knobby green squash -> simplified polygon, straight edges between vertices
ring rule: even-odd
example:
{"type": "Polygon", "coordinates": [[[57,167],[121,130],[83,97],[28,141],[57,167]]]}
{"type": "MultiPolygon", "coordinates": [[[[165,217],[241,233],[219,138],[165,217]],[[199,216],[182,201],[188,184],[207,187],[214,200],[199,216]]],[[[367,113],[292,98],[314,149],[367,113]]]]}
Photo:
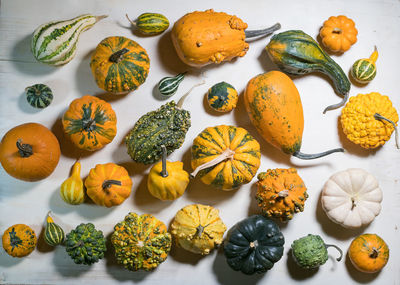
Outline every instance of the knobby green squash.
{"type": "Polygon", "coordinates": [[[34,31],[31,42],[31,50],[35,58],[39,61],[50,65],[59,66],[67,63],[73,59],[76,53],[77,44],[80,34],[94,25],[98,21],[108,16],[96,16],[88,14],[85,14],[69,20],[49,22],[40,26],[34,31]]]}
{"type": "Polygon", "coordinates": [[[166,96],[164,97],[169,97],[175,94],[182,80],[184,79],[186,72],[182,73],[180,73],[173,77],[165,77],[160,80],[158,84],[158,89],[161,95],[166,96]]]}
{"type": "Polygon", "coordinates": [[[156,35],[161,33],[165,31],[169,26],[169,22],[167,18],[163,15],[158,13],[144,13],[140,15],[139,15],[137,19],[133,21],[129,18],[127,14],[126,15],[126,16],[128,20],[132,25],[132,26],[136,27],[139,32],[145,35],[156,35]]]}
{"type": "Polygon", "coordinates": [[[269,43],[266,47],[269,56],[274,63],[283,71],[288,74],[297,75],[307,74],[313,72],[320,72],[329,76],[333,82],[336,92],[344,97],[340,103],[331,105],[325,108],[324,112],[341,107],[345,104],[348,98],[351,85],[349,80],[342,69],[319,45],[313,38],[302,31],[298,30],[291,30],[274,35],[269,43]]]}
{"type": "Polygon", "coordinates": [[[47,108],[45,107],[49,106],[53,99],[53,95],[52,91],[47,85],[43,84],[36,84],[26,88],[25,90],[28,103],[33,107],[42,109],[43,108],[47,108]]]}

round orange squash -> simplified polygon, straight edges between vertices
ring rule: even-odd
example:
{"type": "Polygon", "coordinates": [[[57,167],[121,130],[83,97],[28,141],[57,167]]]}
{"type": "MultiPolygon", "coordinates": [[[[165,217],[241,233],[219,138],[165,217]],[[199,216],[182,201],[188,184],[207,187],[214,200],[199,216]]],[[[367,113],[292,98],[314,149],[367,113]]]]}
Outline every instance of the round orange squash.
{"type": "Polygon", "coordinates": [[[54,170],[59,162],[60,154],[60,148],[58,140],[52,132],[43,125],[36,123],[27,123],[17,126],[9,130],[4,136],[0,144],[0,161],[5,171],[10,175],[18,179],[26,181],[36,181],[41,180],[49,176],[54,170]]]}
{"type": "Polygon", "coordinates": [[[132,181],[127,170],[123,167],[113,163],[108,163],[106,164],[99,164],[90,170],[89,174],[85,181],[85,186],[87,190],[87,194],[96,204],[107,207],[119,205],[130,195],[132,186],[132,181]]]}
{"type": "Polygon", "coordinates": [[[2,240],[2,244],[4,249],[10,256],[17,257],[23,257],[28,255],[35,249],[37,241],[36,235],[33,229],[28,226],[24,224],[15,224],[7,229],[3,234],[2,240]]]}
{"type": "Polygon", "coordinates": [[[357,36],[358,32],[356,28],[353,20],[343,15],[337,16],[332,16],[327,20],[323,24],[323,26],[320,31],[320,36],[322,40],[323,45],[333,52],[340,52],[342,53],[348,50],[351,46],[357,42],[357,36]]]}

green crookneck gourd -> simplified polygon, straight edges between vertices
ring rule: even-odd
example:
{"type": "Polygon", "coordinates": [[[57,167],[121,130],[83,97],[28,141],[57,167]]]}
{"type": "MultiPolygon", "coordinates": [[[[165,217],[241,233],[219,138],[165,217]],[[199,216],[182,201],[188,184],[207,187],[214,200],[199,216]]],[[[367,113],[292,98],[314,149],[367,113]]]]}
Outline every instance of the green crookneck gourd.
{"type": "Polygon", "coordinates": [[[300,267],[307,269],[314,269],[326,263],[328,256],[327,247],[334,247],[339,251],[340,255],[337,261],[341,260],[343,256],[343,253],[341,249],[335,245],[325,244],[322,238],[318,235],[307,234],[309,235],[301,238],[294,241],[291,246],[293,258],[300,267]]]}
{"type": "Polygon", "coordinates": [[[301,75],[313,72],[320,72],[326,74],[333,82],[334,87],[337,93],[344,97],[340,103],[331,105],[325,108],[324,112],[341,107],[345,104],[348,98],[351,85],[349,80],[342,69],[319,45],[312,37],[300,30],[290,30],[274,35],[269,43],[266,47],[268,54],[271,59],[283,72],[294,75],[301,75]]]}
{"type": "Polygon", "coordinates": [[[190,112],[181,108],[185,99],[195,87],[204,84],[204,81],[195,85],[184,95],[180,99],[177,104],[173,100],[163,105],[158,109],[147,113],[140,118],[135,124],[133,128],[126,137],[125,140],[127,147],[127,151],[131,158],[136,162],[146,164],[151,164],[161,159],[163,153],[162,144],[166,147],[168,155],[177,149],[181,147],[185,139],[186,134],[191,125],[190,116],[190,112]]]}

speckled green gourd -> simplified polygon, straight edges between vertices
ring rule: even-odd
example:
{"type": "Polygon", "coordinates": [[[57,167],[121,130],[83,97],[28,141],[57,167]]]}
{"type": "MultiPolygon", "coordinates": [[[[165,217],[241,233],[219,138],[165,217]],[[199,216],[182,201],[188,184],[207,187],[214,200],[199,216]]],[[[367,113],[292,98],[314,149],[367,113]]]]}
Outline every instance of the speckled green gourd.
{"type": "Polygon", "coordinates": [[[81,264],[90,265],[97,262],[104,257],[104,254],[106,250],[106,240],[101,230],[96,230],[92,223],[83,224],[83,223],[79,225],[66,236],[66,251],[76,264],[81,264]]]}
{"type": "Polygon", "coordinates": [[[171,154],[175,150],[181,147],[185,139],[186,134],[191,124],[189,112],[178,107],[174,100],[163,105],[157,110],[149,112],[141,117],[136,123],[125,139],[128,153],[135,162],[147,164],[151,164],[157,161],[161,158],[163,152],[161,146],[164,145],[167,149],[167,155],[171,154]]]}
{"type": "Polygon", "coordinates": [[[33,107],[41,109],[45,108],[50,105],[53,99],[53,94],[51,88],[44,84],[36,84],[31,86],[30,86],[25,89],[27,101],[33,107]]]}
{"type": "Polygon", "coordinates": [[[238,100],[238,94],[234,87],[228,83],[224,82],[220,82],[212,86],[209,90],[207,94],[207,100],[210,107],[216,111],[221,112],[228,112],[235,108],[237,104],[238,100]]]}

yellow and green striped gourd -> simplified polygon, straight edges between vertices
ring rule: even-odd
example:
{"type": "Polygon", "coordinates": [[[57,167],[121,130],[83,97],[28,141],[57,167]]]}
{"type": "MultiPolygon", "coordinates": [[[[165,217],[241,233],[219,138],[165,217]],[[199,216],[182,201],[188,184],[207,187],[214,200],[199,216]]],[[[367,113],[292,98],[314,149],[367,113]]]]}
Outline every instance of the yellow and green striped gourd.
{"type": "Polygon", "coordinates": [[[375,47],[374,51],[369,58],[365,58],[357,60],[353,65],[351,69],[351,75],[356,82],[363,84],[369,83],[371,81],[375,78],[377,70],[375,63],[378,57],[378,52],[376,46],[375,47]]]}
{"type": "Polygon", "coordinates": [[[43,84],[36,84],[26,88],[25,90],[28,103],[33,107],[41,109],[45,108],[50,105],[53,99],[53,95],[52,91],[47,85],[43,84]]]}
{"type": "Polygon", "coordinates": [[[228,83],[224,82],[220,82],[212,86],[209,90],[207,94],[207,100],[210,107],[214,110],[220,112],[229,112],[236,107],[238,100],[238,94],[236,90],[233,86],[228,83]]]}
{"type": "Polygon", "coordinates": [[[139,15],[137,19],[133,21],[129,18],[127,14],[126,15],[127,18],[132,25],[137,28],[139,32],[145,35],[154,35],[159,34],[165,31],[169,26],[169,22],[167,18],[163,15],[158,13],[144,13],[140,15],[139,15]]]}
{"type": "Polygon", "coordinates": [[[63,243],[65,239],[65,235],[63,229],[57,224],[54,221],[50,215],[50,211],[47,215],[46,220],[46,225],[44,235],[44,239],[47,244],[51,246],[55,246],[59,245],[63,243]]]}
{"type": "Polygon", "coordinates": [[[81,165],[79,161],[77,161],[73,166],[72,171],[72,175],[62,183],[60,191],[61,198],[67,203],[69,204],[76,205],[80,204],[84,202],[85,194],[83,186],[83,182],[80,176],[81,169],[81,165]]]}

